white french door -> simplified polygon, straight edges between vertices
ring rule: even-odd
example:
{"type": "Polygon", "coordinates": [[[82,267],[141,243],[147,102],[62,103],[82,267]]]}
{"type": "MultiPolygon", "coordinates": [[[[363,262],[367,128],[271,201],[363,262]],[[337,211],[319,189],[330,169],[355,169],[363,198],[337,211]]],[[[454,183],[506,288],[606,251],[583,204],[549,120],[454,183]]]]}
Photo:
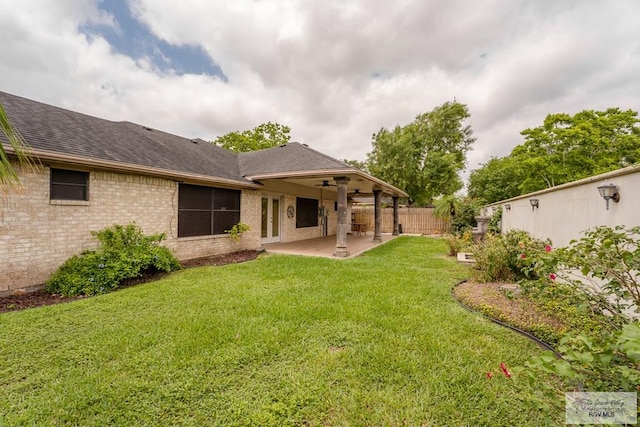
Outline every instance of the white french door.
{"type": "Polygon", "coordinates": [[[280,197],[272,196],[262,197],[262,206],[261,213],[262,217],[261,228],[261,240],[262,244],[280,242],[281,240],[280,236],[281,232],[280,197]]]}

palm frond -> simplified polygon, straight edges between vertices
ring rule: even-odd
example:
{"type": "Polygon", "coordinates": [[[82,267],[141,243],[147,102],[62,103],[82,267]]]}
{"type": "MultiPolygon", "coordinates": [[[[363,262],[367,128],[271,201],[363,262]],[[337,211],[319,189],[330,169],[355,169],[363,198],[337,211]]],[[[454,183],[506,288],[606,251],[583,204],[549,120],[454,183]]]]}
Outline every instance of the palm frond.
{"type": "MultiPolygon", "coordinates": [[[[16,156],[20,165],[28,170],[35,170],[39,168],[40,164],[39,160],[31,154],[29,145],[17,129],[11,123],[4,108],[0,103],[0,127],[8,143],[11,150],[12,154],[16,156]]],[[[0,140],[0,186],[21,186],[18,174],[11,163],[9,158],[9,154],[0,140]]]]}

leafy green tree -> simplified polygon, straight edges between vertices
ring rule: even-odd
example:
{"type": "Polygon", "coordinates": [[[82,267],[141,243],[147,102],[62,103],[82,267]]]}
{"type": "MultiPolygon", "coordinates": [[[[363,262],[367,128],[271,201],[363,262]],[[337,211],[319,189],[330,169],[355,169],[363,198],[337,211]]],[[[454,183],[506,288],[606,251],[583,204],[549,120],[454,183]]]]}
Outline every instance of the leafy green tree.
{"type": "Polygon", "coordinates": [[[367,163],[364,161],[354,160],[342,159],[342,163],[343,162],[349,165],[357,168],[363,171],[368,172],[368,170],[367,163]]]}
{"type": "Polygon", "coordinates": [[[515,158],[509,156],[500,158],[493,157],[479,168],[472,171],[469,176],[468,193],[470,197],[479,199],[487,203],[491,203],[515,197],[521,194],[519,186],[523,179],[523,170],[521,166],[515,158]]]}
{"type": "Polygon", "coordinates": [[[483,204],[480,200],[467,197],[459,199],[456,208],[456,212],[452,219],[452,230],[454,233],[461,234],[472,229],[472,228],[477,226],[477,222],[475,218],[478,215],[483,204]]]}
{"type": "Polygon", "coordinates": [[[605,111],[584,110],[572,116],[565,114],[551,114],[546,117],[542,126],[526,129],[521,132],[525,139],[524,143],[513,149],[511,156],[521,161],[525,173],[524,178],[520,185],[520,190],[524,193],[538,190],[624,167],[640,161],[640,131],[638,113],[631,110],[622,111],[618,108],[610,108],[605,111]]]}
{"type": "Polygon", "coordinates": [[[430,203],[437,197],[441,195],[453,194],[462,187],[462,182],[458,174],[464,167],[467,153],[475,139],[469,126],[462,123],[470,117],[467,106],[454,100],[443,104],[426,113],[418,115],[413,122],[404,126],[397,126],[391,130],[383,128],[373,136],[373,150],[367,156],[368,168],[371,174],[405,190],[413,201],[419,205],[430,203]]]}
{"type": "Polygon", "coordinates": [[[29,147],[27,143],[16,128],[12,125],[3,106],[0,103],[0,128],[5,138],[0,138],[0,186],[20,185],[20,181],[16,170],[13,168],[3,144],[6,141],[12,149],[20,164],[32,167],[36,166],[36,160],[29,154],[29,147]]]}
{"type": "Polygon", "coordinates": [[[290,140],[290,127],[276,123],[266,122],[250,130],[231,132],[217,138],[213,143],[233,152],[250,152],[282,145],[287,144],[290,140]]]}
{"type": "Polygon", "coordinates": [[[546,117],[542,126],[526,129],[521,132],[525,139],[524,143],[515,147],[509,156],[501,158],[493,158],[478,169],[471,171],[468,190],[470,196],[483,199],[487,204],[625,167],[640,162],[640,126],[637,112],[630,110],[623,111],[618,108],[610,108],[604,111],[584,110],[572,116],[567,114],[551,114],[546,117]]]}

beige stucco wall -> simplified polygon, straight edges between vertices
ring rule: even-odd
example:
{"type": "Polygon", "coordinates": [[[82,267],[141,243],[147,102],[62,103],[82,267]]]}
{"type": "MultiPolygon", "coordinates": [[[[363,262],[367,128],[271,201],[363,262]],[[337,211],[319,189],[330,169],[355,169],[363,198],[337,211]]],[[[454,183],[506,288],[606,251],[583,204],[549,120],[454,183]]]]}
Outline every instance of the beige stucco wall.
{"type": "Polygon", "coordinates": [[[582,237],[581,232],[599,225],[608,226],[624,225],[629,226],[640,226],[640,166],[627,168],[530,194],[495,204],[503,207],[502,232],[514,229],[525,230],[540,238],[550,238],[555,246],[567,246],[571,240],[582,237]],[[605,201],[599,195],[597,187],[607,181],[617,185],[621,199],[619,203],[609,202],[609,210],[606,210],[605,201]],[[538,209],[532,209],[529,199],[538,198],[539,204],[538,209]],[[510,205],[510,211],[505,208],[506,204],[510,205]]]}
{"type": "Polygon", "coordinates": [[[23,188],[0,192],[0,294],[37,287],[45,282],[60,264],[72,255],[96,246],[96,241],[90,233],[115,224],[125,224],[135,221],[147,233],[167,233],[165,244],[173,250],[179,259],[183,260],[247,249],[258,249],[260,245],[260,191],[243,191],[241,198],[241,221],[250,225],[251,229],[236,243],[228,235],[185,238],[177,239],[177,211],[178,183],[166,179],[90,170],[89,202],[49,201],[49,167],[37,173],[24,173],[18,168],[23,188]]]}

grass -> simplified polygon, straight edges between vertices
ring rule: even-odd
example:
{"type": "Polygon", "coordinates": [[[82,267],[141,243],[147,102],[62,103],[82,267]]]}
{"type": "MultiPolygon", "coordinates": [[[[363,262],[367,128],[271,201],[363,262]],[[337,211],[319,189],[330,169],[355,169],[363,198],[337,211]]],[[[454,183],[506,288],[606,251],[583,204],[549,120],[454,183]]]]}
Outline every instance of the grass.
{"type": "MultiPolygon", "coordinates": [[[[222,425],[227,426],[314,425],[416,425],[497,426],[550,424],[529,401],[535,390],[516,374],[511,380],[498,374],[501,361],[514,367],[541,350],[527,340],[459,307],[450,296],[450,286],[469,275],[467,270],[444,256],[446,244],[441,240],[418,237],[401,237],[351,261],[271,255],[243,264],[191,269],[172,274],[163,280],[71,303],[0,315],[0,425],[222,425]],[[486,379],[489,370],[496,376],[486,379]]],[[[564,416],[557,410],[551,414],[554,423],[560,424],[564,416]]]]}

